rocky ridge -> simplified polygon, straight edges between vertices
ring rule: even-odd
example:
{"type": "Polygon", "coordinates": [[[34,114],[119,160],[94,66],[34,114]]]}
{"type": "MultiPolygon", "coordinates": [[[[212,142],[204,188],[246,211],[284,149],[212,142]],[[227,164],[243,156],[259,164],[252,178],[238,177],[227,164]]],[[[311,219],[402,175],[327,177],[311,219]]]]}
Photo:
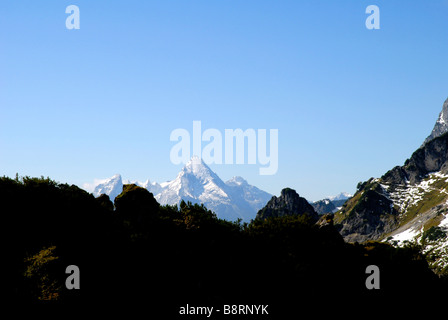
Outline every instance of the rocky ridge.
{"type": "Polygon", "coordinates": [[[272,217],[277,217],[297,215],[306,215],[310,217],[313,221],[317,221],[319,217],[312,206],[308,202],[305,198],[299,196],[296,191],[290,188],[286,188],[281,191],[281,195],[279,197],[273,196],[263,208],[259,210],[257,214],[256,219],[266,219],[272,217]]]}

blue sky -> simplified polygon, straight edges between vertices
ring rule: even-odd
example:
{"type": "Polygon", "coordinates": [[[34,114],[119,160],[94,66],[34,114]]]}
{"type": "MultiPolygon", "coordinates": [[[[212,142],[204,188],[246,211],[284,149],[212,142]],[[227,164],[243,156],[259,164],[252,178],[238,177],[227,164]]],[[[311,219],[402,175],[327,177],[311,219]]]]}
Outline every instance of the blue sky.
{"type": "Polygon", "coordinates": [[[225,180],[238,175],[264,190],[277,195],[283,187],[291,187],[311,201],[344,191],[354,192],[357,183],[383,174],[394,166],[403,164],[431,131],[448,93],[446,53],[448,48],[448,1],[262,1],[19,1],[0,1],[0,175],[49,176],[55,180],[79,185],[119,173],[126,179],[164,181],[173,179],[182,166],[170,163],[170,151],[174,144],[168,137],[175,128],[184,128],[192,132],[193,120],[200,120],[203,128],[230,129],[279,129],[279,168],[274,176],[259,176],[259,165],[210,165],[225,180]],[[65,29],[66,7],[72,4],[79,6],[81,27],[78,31],[65,29]],[[380,8],[380,30],[367,30],[365,8],[372,3],[380,8]]]}

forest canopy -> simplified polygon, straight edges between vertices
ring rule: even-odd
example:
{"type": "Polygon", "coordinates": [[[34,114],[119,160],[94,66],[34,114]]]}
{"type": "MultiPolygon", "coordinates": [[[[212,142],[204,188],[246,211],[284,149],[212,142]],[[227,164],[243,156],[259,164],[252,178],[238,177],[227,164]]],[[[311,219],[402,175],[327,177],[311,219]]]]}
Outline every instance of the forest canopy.
{"type": "Polygon", "coordinates": [[[290,305],[287,301],[317,301],[325,295],[326,299],[350,299],[407,296],[446,288],[446,282],[431,272],[419,248],[413,245],[402,248],[396,248],[386,243],[346,244],[334,227],[330,215],[317,223],[305,215],[259,219],[244,224],[222,220],[204,206],[183,201],[177,206],[160,206],[149,191],[135,185],[126,185],[113,204],[105,194],[97,198],[76,186],[56,182],[48,178],[17,177],[13,179],[4,176],[0,181],[0,207],[6,247],[4,252],[7,263],[7,290],[12,300],[31,303],[50,300],[56,303],[70,303],[85,304],[118,301],[122,303],[164,305],[175,306],[182,303],[268,303],[272,305],[290,305]],[[366,266],[374,264],[381,270],[381,289],[376,292],[365,288],[366,266]],[[81,290],[67,290],[65,268],[69,265],[77,265],[82,275],[81,290]]]}

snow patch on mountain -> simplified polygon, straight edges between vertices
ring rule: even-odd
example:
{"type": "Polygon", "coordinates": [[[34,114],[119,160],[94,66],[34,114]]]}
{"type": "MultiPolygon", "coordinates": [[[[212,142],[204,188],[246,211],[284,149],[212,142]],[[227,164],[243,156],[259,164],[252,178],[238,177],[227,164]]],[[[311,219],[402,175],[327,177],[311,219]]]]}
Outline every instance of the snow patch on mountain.
{"type": "Polygon", "coordinates": [[[412,185],[407,181],[402,185],[391,185],[383,182],[379,184],[383,190],[383,194],[391,200],[393,205],[399,211],[399,218],[405,219],[407,214],[420,207],[427,201],[436,197],[442,199],[440,203],[435,203],[433,207],[426,211],[418,214],[413,218],[402,225],[387,237],[386,241],[396,246],[404,246],[409,243],[415,243],[422,247],[422,252],[427,256],[432,258],[428,262],[431,268],[437,272],[445,273],[448,266],[448,193],[446,187],[448,180],[448,175],[441,172],[431,172],[419,183],[412,185]],[[426,235],[431,231],[431,225],[439,231],[439,236],[434,239],[426,235]],[[431,222],[428,227],[427,222],[431,222]]]}
{"type": "Polygon", "coordinates": [[[440,237],[433,239],[424,238],[424,231],[422,226],[414,228],[409,228],[402,231],[387,239],[388,242],[396,246],[404,246],[409,243],[414,243],[422,247],[422,253],[426,256],[431,258],[428,262],[431,269],[438,273],[446,273],[448,266],[448,215],[445,215],[443,219],[437,227],[442,232],[440,237]]]}
{"type": "Polygon", "coordinates": [[[442,181],[446,183],[448,182],[448,174],[444,174],[440,172],[429,173],[427,177],[418,184],[412,185],[407,180],[405,185],[394,185],[392,191],[391,185],[384,183],[379,183],[383,190],[384,195],[392,201],[393,205],[397,207],[399,212],[403,215],[411,208],[417,205],[421,201],[425,199],[425,195],[433,191],[446,194],[448,195],[447,191],[434,186],[435,183],[439,183],[442,181]]]}
{"type": "Polygon", "coordinates": [[[400,245],[406,242],[412,242],[414,241],[420,236],[421,232],[421,228],[417,229],[413,229],[409,228],[411,229],[406,229],[403,231],[391,237],[388,241],[394,241],[396,245],[400,245]]]}

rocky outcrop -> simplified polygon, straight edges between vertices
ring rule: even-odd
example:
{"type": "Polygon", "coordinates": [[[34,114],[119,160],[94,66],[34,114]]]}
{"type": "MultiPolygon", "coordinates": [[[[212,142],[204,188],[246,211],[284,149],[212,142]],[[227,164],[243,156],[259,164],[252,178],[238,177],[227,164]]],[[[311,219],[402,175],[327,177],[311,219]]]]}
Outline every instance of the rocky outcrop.
{"type": "Polygon", "coordinates": [[[393,207],[392,202],[382,192],[381,187],[377,184],[373,183],[352,198],[335,217],[336,227],[345,240],[349,242],[364,242],[368,240],[377,240],[381,238],[384,233],[388,233],[394,230],[397,225],[397,213],[393,207]]]}
{"type": "Polygon", "coordinates": [[[446,99],[443,105],[442,109],[431,133],[425,140],[422,146],[422,147],[427,143],[435,138],[436,138],[448,132],[448,99],[446,99]]]}
{"type": "Polygon", "coordinates": [[[398,166],[387,172],[382,178],[386,183],[401,184],[409,183],[412,185],[420,182],[429,172],[437,172],[448,173],[448,133],[443,134],[443,135],[431,140],[424,145],[424,147],[420,148],[413,153],[410,159],[406,160],[404,166],[398,166]]]}
{"type": "Polygon", "coordinates": [[[256,219],[266,219],[272,217],[277,217],[299,215],[307,215],[314,221],[318,221],[318,215],[313,208],[308,202],[305,198],[299,196],[295,190],[288,188],[286,188],[281,191],[280,197],[273,196],[269,202],[267,203],[265,207],[258,211],[256,219]]]}

